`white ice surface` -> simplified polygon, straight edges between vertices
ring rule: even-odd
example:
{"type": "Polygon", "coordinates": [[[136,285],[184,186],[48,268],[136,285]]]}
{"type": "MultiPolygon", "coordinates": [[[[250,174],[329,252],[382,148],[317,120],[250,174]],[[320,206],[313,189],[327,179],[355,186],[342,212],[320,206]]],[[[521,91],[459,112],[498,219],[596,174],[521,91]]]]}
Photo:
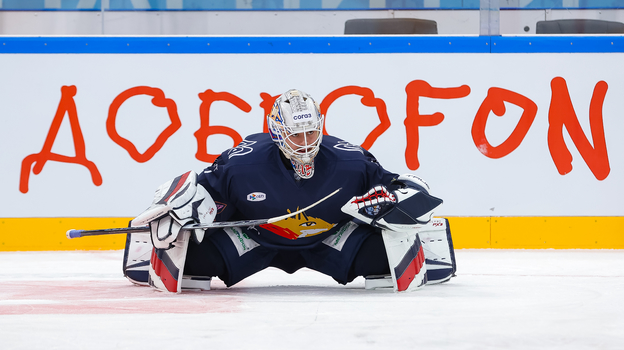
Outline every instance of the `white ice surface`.
{"type": "Polygon", "coordinates": [[[94,252],[0,252],[0,349],[320,349],[624,349],[624,250],[457,250],[456,254],[458,263],[457,277],[445,284],[426,287],[418,292],[397,294],[387,291],[365,291],[361,278],[346,286],[339,285],[330,278],[309,270],[301,270],[292,275],[271,268],[227,289],[220,281],[214,281],[212,291],[171,295],[132,285],[123,278],[121,271],[122,251],[94,252]]]}

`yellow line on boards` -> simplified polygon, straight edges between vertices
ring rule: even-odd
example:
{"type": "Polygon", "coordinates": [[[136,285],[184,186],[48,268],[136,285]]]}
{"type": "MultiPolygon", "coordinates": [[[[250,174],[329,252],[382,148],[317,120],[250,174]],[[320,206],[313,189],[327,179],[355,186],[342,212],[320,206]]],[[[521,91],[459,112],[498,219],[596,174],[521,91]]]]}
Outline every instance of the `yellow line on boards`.
{"type": "Polygon", "coordinates": [[[624,249],[624,217],[448,217],[455,249],[470,248],[525,249],[624,249]]]}
{"type": "Polygon", "coordinates": [[[0,218],[0,251],[49,251],[72,250],[114,250],[125,249],[126,234],[107,235],[68,239],[65,232],[70,229],[97,229],[119,227],[127,227],[131,218],[0,218]]]}
{"type": "MultiPolygon", "coordinates": [[[[455,249],[480,248],[513,249],[624,249],[624,217],[448,217],[455,249]]],[[[125,247],[126,234],[94,236],[72,239],[66,238],[66,231],[70,229],[96,229],[120,227],[126,227],[132,218],[0,218],[0,251],[47,251],[70,250],[117,250],[125,247]]]]}

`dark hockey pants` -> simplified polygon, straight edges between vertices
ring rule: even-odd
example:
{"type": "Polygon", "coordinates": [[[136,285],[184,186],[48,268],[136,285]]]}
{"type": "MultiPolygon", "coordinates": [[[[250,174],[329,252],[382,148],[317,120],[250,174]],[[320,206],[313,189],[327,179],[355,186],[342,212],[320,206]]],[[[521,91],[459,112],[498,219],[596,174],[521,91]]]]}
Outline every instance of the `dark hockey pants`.
{"type": "Polygon", "coordinates": [[[206,237],[200,245],[191,241],[189,245],[185,267],[185,274],[199,276],[216,276],[223,280],[227,286],[231,286],[252,275],[268,267],[274,267],[289,273],[293,273],[302,268],[306,267],[330,276],[340,283],[345,284],[352,281],[359,276],[390,274],[387,257],[380,230],[366,225],[360,225],[351,235],[340,251],[320,242],[315,247],[307,249],[294,249],[282,250],[265,247],[260,245],[240,255],[227,234],[222,229],[206,237]]]}

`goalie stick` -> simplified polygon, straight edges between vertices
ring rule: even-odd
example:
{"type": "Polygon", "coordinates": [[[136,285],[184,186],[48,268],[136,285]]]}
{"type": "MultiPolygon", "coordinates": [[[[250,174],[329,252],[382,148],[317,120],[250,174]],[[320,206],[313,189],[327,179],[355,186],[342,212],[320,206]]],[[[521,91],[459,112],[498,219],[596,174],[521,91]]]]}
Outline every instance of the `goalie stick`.
{"type": "MultiPolygon", "coordinates": [[[[338,189],[314,203],[306,207],[295,212],[267,219],[244,220],[234,221],[215,222],[207,224],[191,224],[181,227],[184,230],[218,228],[235,227],[246,227],[272,223],[283,220],[308,210],[329,198],[341,190],[339,187],[338,189]]],[[[150,232],[149,226],[141,226],[137,227],[113,228],[104,229],[86,230],[71,229],[66,232],[66,236],[70,239],[90,236],[129,233],[150,232]]]]}

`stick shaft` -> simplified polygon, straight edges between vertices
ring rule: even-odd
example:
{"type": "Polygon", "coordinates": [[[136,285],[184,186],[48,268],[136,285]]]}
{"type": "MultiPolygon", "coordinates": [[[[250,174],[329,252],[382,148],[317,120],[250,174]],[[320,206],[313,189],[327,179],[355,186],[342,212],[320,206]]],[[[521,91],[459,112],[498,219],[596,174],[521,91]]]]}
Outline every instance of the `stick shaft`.
{"type": "MultiPolygon", "coordinates": [[[[316,202],[298,211],[280,216],[267,219],[247,220],[216,222],[205,224],[192,224],[182,227],[183,230],[201,229],[217,228],[236,227],[244,227],[255,226],[280,221],[308,210],[329,198],[342,189],[340,188],[316,202]]],[[[66,234],[67,238],[71,239],[89,236],[134,233],[149,233],[150,229],[149,226],[140,226],[136,227],[114,228],[88,230],[80,230],[72,229],[67,231],[66,234]]]]}
{"type": "MultiPolygon", "coordinates": [[[[89,236],[117,234],[130,233],[149,233],[150,230],[149,226],[139,226],[135,227],[113,228],[89,230],[77,230],[73,229],[66,232],[68,239],[89,236]]],[[[245,220],[237,221],[215,222],[208,224],[195,224],[185,225],[182,230],[217,228],[233,227],[252,226],[263,224],[268,222],[268,219],[262,219],[258,220],[245,220]]]]}

